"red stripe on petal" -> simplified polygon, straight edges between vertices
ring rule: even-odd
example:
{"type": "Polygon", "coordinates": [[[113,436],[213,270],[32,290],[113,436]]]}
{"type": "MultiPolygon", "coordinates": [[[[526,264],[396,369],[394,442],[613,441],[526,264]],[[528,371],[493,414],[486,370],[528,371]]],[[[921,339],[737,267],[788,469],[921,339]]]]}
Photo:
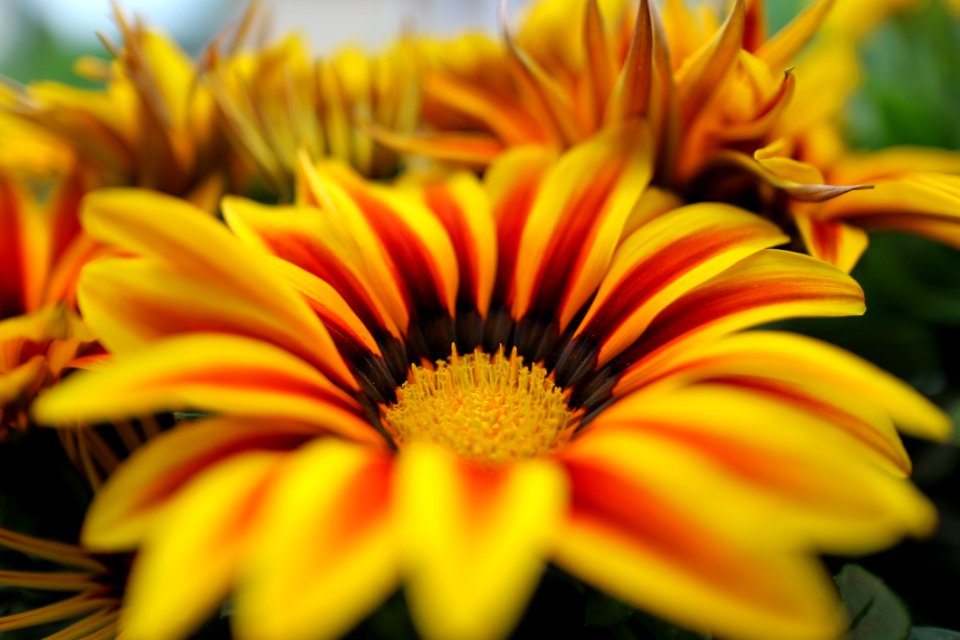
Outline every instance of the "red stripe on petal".
{"type": "Polygon", "coordinates": [[[386,324],[377,310],[366,288],[349,268],[345,265],[328,249],[314,239],[287,229],[280,233],[272,233],[268,230],[259,230],[261,239],[268,244],[274,255],[298,266],[322,279],[336,289],[368,329],[375,333],[386,330],[386,324]]]}
{"type": "Polygon", "coordinates": [[[406,306],[412,315],[435,312],[446,309],[443,280],[429,250],[412,231],[404,225],[401,218],[385,204],[362,189],[344,182],[342,186],[356,203],[378,235],[390,257],[395,278],[404,291],[406,306]]]}
{"type": "Polygon", "coordinates": [[[446,229],[455,248],[460,276],[460,284],[457,297],[457,309],[476,309],[477,286],[479,275],[477,271],[479,259],[476,246],[471,237],[470,230],[466,224],[465,215],[455,199],[443,185],[431,185],[425,188],[424,193],[427,204],[446,229]]]}

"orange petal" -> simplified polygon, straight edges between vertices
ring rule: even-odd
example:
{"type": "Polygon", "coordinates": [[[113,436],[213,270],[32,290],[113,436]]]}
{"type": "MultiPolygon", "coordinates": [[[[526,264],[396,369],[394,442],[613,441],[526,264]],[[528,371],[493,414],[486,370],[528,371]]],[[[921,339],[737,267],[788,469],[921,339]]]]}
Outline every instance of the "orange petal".
{"type": "MultiPolygon", "coordinates": [[[[283,261],[299,267],[333,287],[369,330],[381,330],[398,336],[400,331],[388,313],[389,297],[386,302],[379,293],[384,290],[381,281],[377,286],[366,271],[360,258],[363,251],[357,238],[353,238],[347,225],[338,223],[337,218],[312,207],[281,207],[265,205],[228,195],[223,201],[222,206],[226,223],[244,243],[268,252],[283,261]]],[[[291,273],[288,268],[284,273],[289,281],[291,273]]]]}
{"type": "Polygon", "coordinates": [[[676,72],[677,93],[683,122],[690,123],[707,103],[733,65],[743,40],[745,17],[743,0],[735,0],[729,16],[715,36],[687,59],[676,72]]]}
{"type": "Polygon", "coordinates": [[[524,229],[544,178],[556,158],[556,154],[549,148],[538,146],[525,146],[512,149],[501,156],[485,173],[484,185],[492,203],[497,229],[497,269],[493,300],[495,304],[504,304],[512,301],[514,294],[514,278],[524,229]]]}
{"type": "Polygon", "coordinates": [[[476,309],[482,317],[486,316],[496,274],[496,231],[491,207],[486,193],[476,179],[471,174],[459,173],[443,182],[429,185],[422,192],[428,206],[444,226],[453,244],[457,257],[460,276],[460,290],[458,294],[458,309],[462,311],[476,309]]]}
{"type": "Polygon", "coordinates": [[[872,190],[847,194],[842,198],[824,204],[817,212],[818,217],[825,220],[843,221],[863,227],[890,230],[900,230],[930,237],[953,246],[960,246],[960,176],[932,173],[911,173],[898,178],[877,181],[872,190]]]}
{"type": "Polygon", "coordinates": [[[792,60],[817,33],[834,3],[834,0],[816,0],[799,13],[790,23],[765,42],[758,50],[756,55],[774,70],[779,71],[787,68],[792,60]]]}

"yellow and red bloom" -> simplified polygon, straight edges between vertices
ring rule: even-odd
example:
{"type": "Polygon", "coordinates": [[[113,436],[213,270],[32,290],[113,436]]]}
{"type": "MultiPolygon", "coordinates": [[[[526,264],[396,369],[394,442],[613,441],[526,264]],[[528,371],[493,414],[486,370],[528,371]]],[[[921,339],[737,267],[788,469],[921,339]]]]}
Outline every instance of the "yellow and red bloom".
{"type": "Polygon", "coordinates": [[[98,252],[98,246],[81,230],[77,214],[82,188],[76,178],[64,181],[42,204],[20,183],[5,175],[0,175],[0,291],[0,440],[7,436],[10,430],[24,429],[28,425],[27,408],[40,389],[56,382],[68,365],[93,338],[76,313],[75,284],[81,267],[98,252]]]}
{"type": "MultiPolygon", "coordinates": [[[[657,160],[650,214],[670,209],[661,202],[716,200],[738,204],[773,219],[799,238],[811,254],[849,271],[867,245],[866,229],[890,229],[923,235],[957,246],[960,209],[956,188],[960,154],[898,149],[899,164],[884,155],[847,154],[838,134],[840,110],[856,85],[854,42],[861,32],[826,24],[824,37],[813,55],[798,56],[837,5],[841,15],[849,15],[859,3],[815,0],[784,29],[767,36],[763,0],[734,2],[725,21],[709,6],[690,7],[678,0],[665,3],[662,16],[655,2],[619,0],[545,0],[534,5],[514,38],[505,28],[505,44],[475,34],[448,42],[413,42],[424,67],[423,119],[435,130],[420,137],[382,134],[383,138],[401,149],[481,166],[514,145],[533,143],[565,148],[611,125],[644,117],[657,133],[657,160]]],[[[871,15],[880,16],[896,7],[897,1],[871,5],[871,15]]]]}
{"type": "Polygon", "coordinates": [[[547,560],[633,605],[730,638],[830,638],[842,629],[833,590],[812,554],[877,550],[904,535],[923,535],[935,524],[933,509],[904,478],[911,466],[893,426],[936,438],[950,430],[947,418],[905,385],[841,350],[789,334],[740,330],[779,318],[862,313],[862,292],[846,274],[811,257],[770,249],[787,239],[774,224],[726,204],[695,204],[671,211],[621,237],[631,210],[654,172],[651,136],[640,125],[613,129],[562,154],[540,147],[517,148],[495,161],[481,183],[470,173],[388,187],[370,184],[340,164],[300,162],[297,203],[278,208],[230,197],[222,205],[230,231],[176,198],[130,190],[102,191],[89,197],[83,219],[90,234],[131,256],[92,263],[82,278],[79,296],[86,319],[116,359],[107,368],[74,376],[35,404],[35,416],[46,423],[111,419],[185,408],[211,415],[175,428],[136,452],[97,495],[85,526],[84,541],[97,549],[138,549],[120,626],[134,638],[182,638],[232,591],[236,636],[261,640],[330,637],[343,633],[403,582],[420,632],[427,638],[503,637],[516,622],[547,560]]]}
{"type": "Polygon", "coordinates": [[[12,570],[0,569],[0,585],[46,592],[73,594],[54,602],[16,613],[0,616],[0,633],[40,627],[48,629],[50,624],[63,623],[59,630],[46,636],[47,640],[111,640],[118,635],[118,622],[124,583],[129,559],[125,556],[108,556],[93,553],[79,546],[35,537],[0,528],[0,548],[60,566],[57,570],[12,570]]]}
{"type": "Polygon", "coordinates": [[[25,139],[38,130],[43,142],[52,138],[74,157],[74,164],[83,168],[85,182],[92,187],[118,185],[143,187],[187,197],[206,209],[212,209],[235,171],[226,152],[228,145],[216,121],[216,106],[211,95],[198,83],[196,66],[182,50],[162,34],[147,29],[138,22],[131,24],[116,7],[115,18],[123,36],[122,46],[105,43],[114,59],[110,64],[88,57],[77,62],[77,69],[88,78],[105,83],[103,89],[84,89],[52,82],[33,82],[2,106],[7,119],[19,119],[24,126],[18,131],[25,139]]]}

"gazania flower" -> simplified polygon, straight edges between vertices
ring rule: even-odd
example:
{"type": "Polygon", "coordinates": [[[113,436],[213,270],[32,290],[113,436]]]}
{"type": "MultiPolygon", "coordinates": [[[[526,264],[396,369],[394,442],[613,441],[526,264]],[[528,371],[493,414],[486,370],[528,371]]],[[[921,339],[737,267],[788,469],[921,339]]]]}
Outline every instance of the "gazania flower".
{"type": "Polygon", "coordinates": [[[0,548],[58,565],[58,570],[12,570],[0,569],[0,585],[66,595],[59,600],[17,613],[0,616],[0,633],[37,628],[49,629],[51,624],[62,623],[60,630],[45,636],[49,640],[110,640],[117,636],[117,626],[125,574],[125,560],[120,557],[98,556],[80,546],[33,537],[0,528],[0,548]]]}
{"type": "Polygon", "coordinates": [[[77,212],[81,190],[77,180],[65,181],[45,204],[38,204],[22,185],[6,176],[0,175],[0,264],[0,400],[0,440],[11,430],[25,428],[28,421],[25,408],[39,390],[58,379],[66,366],[92,338],[75,311],[74,288],[80,268],[96,252],[96,244],[80,230],[77,212]]]}
{"type": "Polygon", "coordinates": [[[301,163],[297,204],[275,208],[231,197],[222,205],[231,232],[177,199],[131,190],[102,191],[87,199],[86,229],[133,257],[101,260],[87,268],[80,287],[81,309],[115,358],[109,367],[72,377],[35,404],[37,419],[52,423],[99,420],[186,408],[207,415],[151,440],[115,473],[95,499],[82,538],[96,549],[138,549],[120,624],[134,638],[182,638],[231,592],[236,636],[260,640],[331,637],[345,632],[402,583],[419,630],[427,638],[500,637],[512,629],[547,560],[637,607],[731,638],[831,638],[841,630],[833,589],[811,554],[876,550],[905,535],[929,532],[935,518],[930,506],[903,477],[910,466],[893,426],[942,437],[947,419],[908,387],[848,354],[805,338],[773,332],[740,333],[745,327],[789,316],[860,314],[862,292],[847,275],[811,257],[769,249],[786,239],[775,225],[727,205],[701,204],[678,208],[621,239],[621,229],[653,170],[650,136],[636,126],[611,130],[558,157],[546,148],[517,148],[493,163],[482,184],[470,173],[394,187],[370,185],[341,165],[301,163]]]}
{"type": "Polygon", "coordinates": [[[19,132],[26,137],[34,128],[60,142],[75,155],[76,164],[84,168],[86,182],[91,185],[128,185],[154,189],[190,198],[205,209],[213,209],[233,169],[226,160],[226,142],[216,125],[216,108],[211,95],[198,85],[194,64],[178,47],[164,36],[146,29],[138,23],[130,24],[116,8],[115,17],[123,38],[122,46],[106,43],[114,59],[110,65],[94,59],[82,59],[76,66],[86,77],[105,83],[104,89],[87,90],[50,82],[32,83],[16,96],[12,105],[2,105],[8,117],[19,118],[25,127],[19,132]]]}
{"type": "Polygon", "coordinates": [[[396,173],[399,160],[396,153],[375,142],[361,127],[366,123],[373,123],[394,131],[409,131],[414,127],[418,114],[417,89],[412,66],[397,49],[372,58],[356,49],[343,49],[325,59],[314,60],[301,39],[290,36],[273,45],[245,53],[232,53],[222,58],[215,47],[208,51],[204,81],[216,99],[225,126],[237,150],[275,193],[288,199],[292,196],[294,171],[298,152],[303,149],[314,157],[336,157],[348,162],[364,176],[385,177],[396,173]]]}
{"type": "MultiPolygon", "coordinates": [[[[849,271],[866,246],[866,229],[891,229],[924,235],[957,246],[957,155],[902,149],[895,156],[858,154],[847,160],[838,134],[840,109],[857,82],[852,40],[857,32],[830,27],[818,54],[797,58],[816,33],[835,3],[827,0],[812,1],[786,28],[767,37],[763,1],[734,1],[725,21],[707,6],[691,7],[680,1],[666,2],[662,17],[654,1],[543,0],[535,5],[514,38],[506,28],[504,46],[476,34],[450,42],[414,42],[425,69],[423,119],[436,130],[418,137],[382,133],[382,138],[405,150],[482,166],[511,146],[530,142],[564,148],[616,123],[644,117],[658,134],[654,187],[635,224],[679,203],[717,200],[741,205],[776,221],[801,240],[811,254],[849,271]]],[[[891,1],[869,11],[878,15],[897,6],[891,1]]],[[[847,14],[857,2],[836,2],[847,14]]]]}
{"type": "MultiPolygon", "coordinates": [[[[81,230],[78,217],[79,202],[84,191],[76,174],[63,181],[40,203],[21,182],[0,174],[0,290],[0,444],[12,435],[25,433],[32,424],[28,415],[29,406],[41,390],[56,383],[72,367],[92,362],[99,350],[76,308],[76,281],[84,264],[106,252],[104,248],[81,230]]],[[[108,427],[79,430],[60,430],[59,435],[67,455],[94,488],[129,452],[160,429],[153,418],[145,418],[136,423],[121,423],[108,427]]]]}

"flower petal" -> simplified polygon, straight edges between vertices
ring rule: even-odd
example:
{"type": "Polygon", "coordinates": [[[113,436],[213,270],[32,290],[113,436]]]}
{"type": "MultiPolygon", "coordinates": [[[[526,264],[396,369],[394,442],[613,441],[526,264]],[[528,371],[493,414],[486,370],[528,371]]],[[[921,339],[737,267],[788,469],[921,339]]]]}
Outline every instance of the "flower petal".
{"type": "Polygon", "coordinates": [[[637,124],[628,124],[611,128],[564,154],[544,178],[525,224],[518,254],[515,281],[514,317],[519,319],[529,313],[558,317],[561,332],[599,284],[608,266],[628,215],[651,177],[653,167],[652,146],[648,128],[637,124]]]}
{"type": "Polygon", "coordinates": [[[495,469],[475,467],[438,448],[414,445],[404,449],[398,461],[397,500],[410,605],[420,632],[427,638],[477,638],[503,636],[514,626],[537,582],[556,529],[566,505],[566,487],[560,469],[549,462],[529,461],[495,469]]]}
{"type": "Polygon", "coordinates": [[[761,45],[756,55],[774,70],[779,71],[785,69],[799,52],[813,37],[821,27],[835,0],[816,0],[799,13],[792,21],[761,45]]]}
{"type": "Polygon", "coordinates": [[[832,201],[824,203],[817,213],[821,219],[843,221],[870,229],[900,230],[930,237],[955,247],[960,247],[960,176],[932,173],[911,173],[898,178],[875,182],[873,190],[852,192],[832,201]]]}
{"type": "Polygon", "coordinates": [[[804,212],[794,210],[793,219],[810,254],[848,273],[852,270],[868,246],[867,234],[861,229],[839,221],[829,221],[821,220],[804,212]]]}
{"type": "Polygon", "coordinates": [[[427,205],[444,226],[453,244],[457,257],[460,276],[460,290],[458,294],[458,311],[477,310],[482,317],[486,316],[496,274],[496,232],[492,212],[487,195],[475,177],[470,174],[458,173],[442,183],[427,185],[422,193],[427,205]]]}
{"type": "Polygon", "coordinates": [[[732,68],[743,39],[745,24],[744,0],[735,0],[727,19],[713,38],[702,46],[687,59],[675,73],[677,92],[683,123],[690,123],[709,101],[712,94],[721,85],[721,81],[732,68]]]}
{"type": "MultiPolygon", "coordinates": [[[[676,375],[688,381],[713,377],[746,376],[781,381],[814,396],[829,391],[847,398],[856,397],[859,404],[875,406],[892,419],[902,431],[915,436],[941,440],[948,438],[952,430],[951,421],[940,409],[908,385],[874,365],[832,345],[811,338],[788,333],[764,331],[752,331],[734,335],[690,353],[683,359],[675,360],[676,375]]],[[[849,406],[849,401],[839,406],[849,406]]]]}
{"type": "Polygon", "coordinates": [[[559,534],[554,559],[559,566],[632,605],[669,618],[684,626],[751,640],[824,638],[833,637],[842,631],[831,584],[812,562],[784,553],[767,552],[723,535],[695,512],[680,510],[633,480],[606,469],[580,465],[570,465],[573,507],[559,534]]]}
{"type": "Polygon", "coordinates": [[[167,505],[190,482],[208,469],[238,454],[259,451],[284,451],[295,448],[319,433],[315,426],[278,421],[246,421],[233,418],[216,418],[183,424],[154,438],[148,446],[137,450],[110,478],[97,494],[88,512],[82,533],[83,543],[94,550],[123,550],[135,547],[153,530],[167,505]]]}
{"type": "Polygon", "coordinates": [[[166,340],[132,354],[117,357],[114,362],[98,371],[79,373],[52,390],[35,403],[35,418],[42,423],[100,422],[175,410],[195,410],[232,415],[294,420],[373,444],[382,443],[382,438],[362,416],[359,404],[304,361],[267,343],[236,336],[211,333],[193,333],[166,340]]]}
{"type": "Polygon", "coordinates": [[[787,241],[787,237],[773,224],[746,212],[726,205],[703,203],[680,208],[649,222],[621,243],[590,307],[575,334],[596,342],[599,349],[599,366],[604,364],[636,340],[663,309],[688,292],[753,253],[787,241]]]}
{"type": "MultiPolygon", "coordinates": [[[[105,189],[86,197],[81,215],[88,233],[110,244],[164,263],[170,273],[189,275],[197,280],[196,291],[202,282],[214,285],[222,292],[216,297],[232,295],[262,309],[262,315],[272,317],[271,323],[276,327],[271,338],[295,352],[307,351],[307,358],[347,388],[356,388],[356,384],[327,332],[303,300],[276,274],[272,272],[266,258],[244,247],[220,224],[201,211],[178,199],[151,192],[129,189],[105,189]]],[[[111,350],[123,350],[148,343],[152,336],[130,341],[134,334],[128,333],[120,344],[112,344],[113,336],[95,331],[111,350]]],[[[135,288],[139,283],[119,274],[113,274],[112,282],[135,288]]],[[[96,272],[106,288],[111,280],[101,262],[96,272]]],[[[96,290],[88,274],[82,280],[91,298],[96,290]]],[[[179,313],[188,315],[190,308],[183,301],[174,308],[179,313]]],[[[98,300],[99,309],[111,308],[109,299],[98,300]]],[[[140,281],[139,289],[157,289],[156,285],[140,281]]],[[[101,319],[108,317],[109,313],[94,313],[101,319]]],[[[127,318],[136,317],[134,310],[128,310],[127,318]]],[[[117,263],[113,265],[121,271],[128,268],[117,263]]],[[[120,292],[111,291],[107,298],[120,292]]],[[[169,298],[176,299],[169,291],[169,298]]]]}
{"type": "Polygon", "coordinates": [[[658,315],[637,342],[612,361],[613,366],[629,363],[615,389],[615,395],[636,388],[676,353],[695,348],[720,336],[763,323],[791,317],[829,317],[861,314],[865,310],[862,291],[853,279],[833,267],[808,256],[768,248],[751,256],[677,300],[658,315]]]}
{"type": "Polygon", "coordinates": [[[190,482],[171,502],[140,547],[126,589],[120,624],[124,636],[143,640],[184,638],[208,616],[228,593],[253,535],[261,521],[261,509],[282,456],[269,452],[256,452],[236,456],[215,466],[190,482]],[[184,580],[184,571],[189,571],[190,580],[184,580]]]}
{"type": "Polygon", "coordinates": [[[715,465],[766,497],[775,508],[782,528],[777,527],[788,546],[844,553],[860,553],[878,550],[906,535],[927,535],[936,524],[936,514],[931,504],[907,481],[888,472],[863,455],[862,444],[820,416],[751,392],[724,385],[700,384],[689,388],[657,392],[643,391],[627,396],[605,409],[589,427],[595,431],[629,429],[670,440],[702,456],[704,465],[715,465]]]}
{"type": "Polygon", "coordinates": [[[340,637],[390,594],[399,581],[396,541],[390,516],[390,459],[382,454],[333,439],[323,439],[298,451],[279,477],[263,515],[264,527],[236,598],[237,637],[261,640],[290,640],[340,637]],[[290,549],[298,550],[296,561],[290,562],[290,549]]]}
{"type": "Polygon", "coordinates": [[[364,247],[342,216],[333,216],[313,207],[281,207],[264,205],[237,197],[227,196],[222,203],[225,220],[230,228],[244,243],[264,250],[283,261],[296,266],[324,281],[337,290],[356,315],[362,319],[368,330],[380,330],[397,336],[401,333],[389,312],[391,298],[399,299],[399,291],[385,292],[386,283],[371,278],[372,274],[364,268],[364,247]]]}

